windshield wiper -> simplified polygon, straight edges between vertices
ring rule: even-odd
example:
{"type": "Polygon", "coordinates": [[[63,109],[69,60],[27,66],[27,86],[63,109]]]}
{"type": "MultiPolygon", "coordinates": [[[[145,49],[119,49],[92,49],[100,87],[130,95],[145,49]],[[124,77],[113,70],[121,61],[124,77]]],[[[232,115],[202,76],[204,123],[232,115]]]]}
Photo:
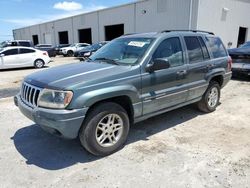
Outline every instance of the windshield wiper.
{"type": "Polygon", "coordinates": [[[115,60],[107,58],[97,58],[94,60],[100,61],[104,61],[111,64],[119,65],[120,64],[115,61],[115,60]]]}

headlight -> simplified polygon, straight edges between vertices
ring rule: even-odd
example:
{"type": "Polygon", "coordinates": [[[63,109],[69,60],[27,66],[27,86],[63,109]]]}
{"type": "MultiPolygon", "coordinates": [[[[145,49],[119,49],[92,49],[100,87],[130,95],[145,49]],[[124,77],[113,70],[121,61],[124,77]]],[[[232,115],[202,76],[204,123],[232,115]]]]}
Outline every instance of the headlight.
{"type": "Polygon", "coordinates": [[[88,52],[84,53],[84,56],[90,56],[91,54],[91,52],[88,52]]]}
{"type": "Polygon", "coordinates": [[[41,107],[52,108],[57,109],[61,109],[66,108],[71,101],[71,100],[73,96],[73,92],[71,91],[62,91],[47,89],[43,89],[41,93],[40,94],[38,101],[38,106],[41,107]]]}

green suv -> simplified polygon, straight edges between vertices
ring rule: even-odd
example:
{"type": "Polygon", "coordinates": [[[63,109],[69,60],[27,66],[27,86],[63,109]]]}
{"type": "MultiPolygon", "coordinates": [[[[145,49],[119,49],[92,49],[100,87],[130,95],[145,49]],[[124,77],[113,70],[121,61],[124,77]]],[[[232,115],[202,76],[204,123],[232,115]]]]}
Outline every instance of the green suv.
{"type": "Polygon", "coordinates": [[[122,147],[126,141],[129,131],[130,125],[162,113],[193,103],[197,103],[198,108],[204,112],[211,112],[215,110],[219,102],[221,88],[227,84],[231,77],[231,67],[232,61],[220,39],[211,33],[202,31],[174,31],[170,30],[156,33],[148,33],[125,35],[112,41],[99,50],[84,63],[65,65],[34,73],[26,77],[22,84],[20,93],[14,99],[15,103],[23,114],[47,131],[53,134],[66,138],[73,139],[79,137],[81,143],[91,154],[102,156],[109,155],[122,147]]]}

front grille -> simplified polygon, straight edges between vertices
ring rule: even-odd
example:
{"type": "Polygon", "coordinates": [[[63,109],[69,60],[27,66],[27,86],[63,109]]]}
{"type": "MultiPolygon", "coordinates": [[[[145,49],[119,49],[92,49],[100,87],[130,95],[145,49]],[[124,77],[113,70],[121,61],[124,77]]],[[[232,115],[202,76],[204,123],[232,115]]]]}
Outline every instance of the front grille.
{"type": "Polygon", "coordinates": [[[31,107],[36,107],[37,105],[38,98],[40,93],[42,89],[32,85],[28,84],[24,82],[22,85],[21,90],[21,98],[23,102],[27,105],[31,107]]]}

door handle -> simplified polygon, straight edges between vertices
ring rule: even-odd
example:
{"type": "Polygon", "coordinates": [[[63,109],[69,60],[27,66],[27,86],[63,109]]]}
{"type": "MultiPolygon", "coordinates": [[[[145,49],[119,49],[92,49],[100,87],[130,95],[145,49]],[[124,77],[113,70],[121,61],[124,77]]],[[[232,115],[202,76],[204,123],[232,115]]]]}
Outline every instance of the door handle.
{"type": "Polygon", "coordinates": [[[215,66],[215,64],[211,64],[207,65],[207,68],[211,68],[215,66]]]}
{"type": "Polygon", "coordinates": [[[178,71],[177,74],[181,76],[186,74],[188,72],[185,70],[181,70],[183,71],[178,71]]]}

